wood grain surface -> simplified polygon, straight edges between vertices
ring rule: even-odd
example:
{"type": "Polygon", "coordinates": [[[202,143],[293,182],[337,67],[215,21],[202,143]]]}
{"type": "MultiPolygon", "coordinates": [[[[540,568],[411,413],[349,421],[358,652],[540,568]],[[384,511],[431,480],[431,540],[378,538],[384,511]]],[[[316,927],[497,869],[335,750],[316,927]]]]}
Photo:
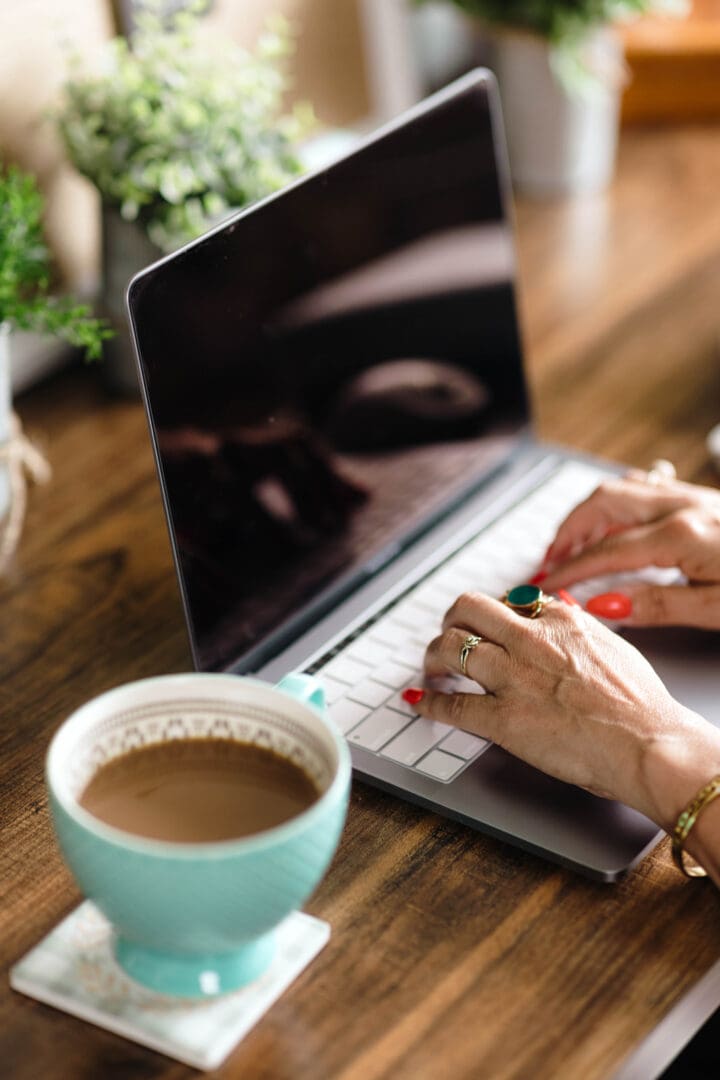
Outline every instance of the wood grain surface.
{"type": "MultiPolygon", "coordinates": [[[[329,946],[215,1075],[246,1080],[419,1080],[427,1078],[606,1078],[720,955],[720,899],[710,885],[685,881],[672,867],[665,843],[619,885],[596,884],[356,782],[341,850],[307,909],[333,924],[329,946]]],[[[71,710],[102,690],[137,677],[186,669],[190,662],[142,407],[106,398],[96,371],[80,369],[55,377],[16,403],[26,426],[55,469],[51,485],[33,490],[21,550],[0,586],[0,996],[0,1075],[12,1080],[93,1080],[190,1077],[194,1070],[9,991],[6,970],[77,903],[79,897],[53,843],[43,782],[43,760],[51,733],[71,710]]],[[[642,467],[661,454],[675,459],[682,477],[713,482],[703,443],[707,429],[720,420],[720,186],[720,133],[716,128],[628,131],[622,144],[618,178],[610,192],[566,202],[519,205],[517,215],[529,366],[543,436],[642,467]]]]}

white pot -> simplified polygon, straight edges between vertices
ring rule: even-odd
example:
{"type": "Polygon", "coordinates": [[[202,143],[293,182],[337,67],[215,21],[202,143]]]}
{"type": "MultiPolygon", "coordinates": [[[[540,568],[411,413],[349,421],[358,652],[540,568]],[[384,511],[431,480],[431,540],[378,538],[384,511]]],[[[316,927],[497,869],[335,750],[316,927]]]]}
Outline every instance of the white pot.
{"type": "Polygon", "coordinates": [[[614,33],[604,28],[589,34],[582,48],[583,59],[592,75],[591,85],[581,91],[569,91],[561,84],[551,66],[549,45],[541,36],[513,31],[498,34],[493,44],[494,68],[499,83],[512,177],[516,186],[529,194],[556,195],[598,190],[607,185],[613,174],[616,154],[620,101],[624,76],[622,45],[614,33]]]}
{"type": "MultiPolygon", "coordinates": [[[[10,326],[5,323],[0,323],[0,446],[9,439],[10,433],[11,403],[11,378],[9,341],[10,337],[10,326]]],[[[7,467],[0,461],[0,520],[4,517],[9,505],[9,483],[7,467]]]]}
{"type": "Polygon", "coordinates": [[[115,336],[104,343],[102,366],[104,379],[109,388],[115,392],[128,395],[137,395],[139,391],[135,358],[125,307],[125,293],[130,280],[134,274],[162,256],[160,249],[151,242],[141,225],[123,220],[118,211],[110,207],[103,207],[102,220],[102,292],[101,303],[102,313],[115,331],[115,336]]]}

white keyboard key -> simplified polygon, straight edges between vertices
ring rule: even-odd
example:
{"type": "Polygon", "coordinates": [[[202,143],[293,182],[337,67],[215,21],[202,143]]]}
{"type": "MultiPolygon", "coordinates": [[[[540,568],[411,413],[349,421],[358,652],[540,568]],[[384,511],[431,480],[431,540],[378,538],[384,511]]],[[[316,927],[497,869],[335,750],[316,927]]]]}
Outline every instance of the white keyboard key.
{"type": "Polygon", "coordinates": [[[416,717],[418,714],[415,708],[407,703],[402,697],[400,693],[395,693],[386,703],[388,707],[398,711],[409,717],[416,717]]]}
{"type": "Polygon", "coordinates": [[[448,725],[421,718],[412,723],[381,751],[383,755],[405,765],[413,765],[448,733],[448,725]]]}
{"type": "Polygon", "coordinates": [[[449,599],[446,608],[467,588],[467,582],[463,574],[459,573],[452,567],[447,567],[441,571],[437,579],[438,583],[445,591],[449,599]]]}
{"type": "Polygon", "coordinates": [[[369,676],[371,670],[368,666],[348,657],[344,653],[337,656],[327,664],[320,674],[321,679],[326,674],[342,682],[353,686],[369,676]]]}
{"type": "Polygon", "coordinates": [[[423,606],[410,601],[405,601],[392,612],[393,619],[404,628],[406,633],[416,638],[420,635],[424,636],[433,631],[438,624],[437,618],[423,606]]]}
{"type": "Polygon", "coordinates": [[[326,704],[329,705],[333,703],[343,696],[347,690],[347,685],[338,681],[327,675],[323,672],[319,677],[325,693],[326,704]]]}
{"type": "Polygon", "coordinates": [[[360,724],[348,737],[349,742],[373,751],[379,750],[405,727],[408,722],[407,717],[385,707],[381,707],[360,724]]]}
{"type": "Polygon", "coordinates": [[[429,633],[426,643],[420,644],[414,642],[408,638],[404,644],[397,647],[393,652],[393,659],[397,662],[401,663],[413,669],[422,669],[427,644],[428,644],[437,633],[429,633]]]}
{"type": "MultiPolygon", "coordinates": [[[[464,588],[466,588],[469,580],[472,580],[473,576],[481,572],[488,559],[487,553],[466,552],[453,564],[453,568],[458,575],[462,577],[465,583],[464,588]]],[[[494,567],[497,561],[495,557],[492,561],[494,567]]]]}
{"type": "Polygon", "coordinates": [[[372,679],[366,679],[347,692],[349,698],[370,707],[375,708],[386,702],[390,696],[391,692],[390,688],[372,679]]]}
{"type": "Polygon", "coordinates": [[[470,760],[480,751],[490,745],[489,741],[485,739],[459,729],[454,729],[442,743],[440,749],[458,756],[466,760],[470,760]]]}
{"type": "MultiPolygon", "coordinates": [[[[499,574],[499,575],[492,577],[488,575],[479,575],[472,585],[473,591],[482,593],[493,598],[498,598],[502,597],[509,587],[518,583],[514,575],[499,574]]],[[[524,578],[519,579],[522,582],[524,578]]]]}
{"type": "Polygon", "coordinates": [[[368,632],[368,637],[372,640],[385,644],[394,648],[404,643],[407,639],[407,628],[393,622],[388,617],[384,617],[372,626],[368,632]]]}
{"type": "Polygon", "coordinates": [[[433,750],[415,766],[419,771],[442,781],[448,781],[466,764],[463,760],[438,750],[433,750]]]}
{"type": "Polygon", "coordinates": [[[434,581],[425,584],[412,596],[418,608],[425,611],[424,622],[432,621],[437,622],[441,620],[453,598],[453,588],[434,581]]]}
{"type": "Polygon", "coordinates": [[[416,655],[420,658],[414,666],[421,666],[425,651],[429,642],[441,633],[441,625],[439,620],[435,620],[428,625],[419,625],[413,629],[408,629],[408,641],[392,654],[394,659],[400,655],[405,657],[416,655]],[[420,650],[416,653],[411,650],[420,650]]]}
{"type": "Polygon", "coordinates": [[[374,668],[383,663],[390,658],[390,651],[387,645],[374,641],[365,634],[351,643],[343,655],[369,665],[374,668]]]}
{"type": "Polygon", "coordinates": [[[361,721],[370,715],[370,709],[359,703],[343,698],[332,704],[328,710],[331,719],[343,734],[346,734],[361,721]]]}
{"type": "Polygon", "coordinates": [[[628,575],[631,580],[634,576],[636,580],[648,583],[666,586],[673,585],[686,585],[688,580],[686,576],[676,567],[666,567],[651,566],[628,575]]]}
{"type": "Polygon", "coordinates": [[[399,689],[415,685],[425,677],[418,670],[395,662],[390,662],[383,665],[373,672],[373,679],[393,689],[399,689]]]}
{"type": "MultiPolygon", "coordinates": [[[[398,626],[406,636],[408,629],[414,627],[417,617],[417,612],[413,612],[407,601],[402,601],[392,609],[391,615],[393,623],[398,626]]],[[[423,615],[427,617],[427,612],[423,610],[423,615]]]]}

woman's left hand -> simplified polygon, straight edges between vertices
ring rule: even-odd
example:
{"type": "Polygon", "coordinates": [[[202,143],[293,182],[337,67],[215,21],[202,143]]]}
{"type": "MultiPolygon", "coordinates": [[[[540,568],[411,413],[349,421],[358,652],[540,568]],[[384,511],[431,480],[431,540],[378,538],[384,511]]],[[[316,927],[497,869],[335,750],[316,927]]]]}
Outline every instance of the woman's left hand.
{"type": "Polygon", "coordinates": [[[720,630],[720,491],[671,479],[649,484],[648,475],[634,472],[623,478],[605,481],[566,517],[546,555],[542,586],[551,592],[584,580],[653,566],[680,570],[686,581],[662,585],[640,580],[623,583],[621,593],[593,597],[587,609],[603,617],[618,619],[627,626],[680,625],[720,630]]]}

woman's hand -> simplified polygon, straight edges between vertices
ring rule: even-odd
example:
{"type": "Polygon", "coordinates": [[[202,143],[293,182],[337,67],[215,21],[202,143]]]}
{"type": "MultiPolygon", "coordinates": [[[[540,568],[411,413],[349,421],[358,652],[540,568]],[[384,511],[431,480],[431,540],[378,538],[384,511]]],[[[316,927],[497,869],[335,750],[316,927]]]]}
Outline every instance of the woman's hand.
{"type": "MultiPolygon", "coordinates": [[[[686,584],[664,586],[638,583],[622,588],[628,602],[623,605],[628,614],[620,620],[627,625],[684,625],[720,630],[720,491],[672,480],[649,483],[646,474],[635,472],[623,479],[606,481],[566,517],[545,557],[543,588],[550,592],[589,578],[653,566],[678,568],[688,580],[686,584]]],[[[603,613],[601,603],[595,609],[603,613]]]]}
{"type": "Polygon", "coordinates": [[[667,829],[673,825],[680,811],[709,778],[720,771],[720,732],[674,700],[646,660],[630,644],[577,607],[554,601],[536,619],[525,619],[500,602],[480,594],[462,595],[446,614],[442,633],[429,645],[425,659],[428,677],[460,673],[460,648],[469,633],[484,638],[467,657],[467,674],[486,690],[486,694],[442,693],[428,688],[416,707],[422,716],[458,726],[489,739],[548,774],[635,807],[667,829]]]}

